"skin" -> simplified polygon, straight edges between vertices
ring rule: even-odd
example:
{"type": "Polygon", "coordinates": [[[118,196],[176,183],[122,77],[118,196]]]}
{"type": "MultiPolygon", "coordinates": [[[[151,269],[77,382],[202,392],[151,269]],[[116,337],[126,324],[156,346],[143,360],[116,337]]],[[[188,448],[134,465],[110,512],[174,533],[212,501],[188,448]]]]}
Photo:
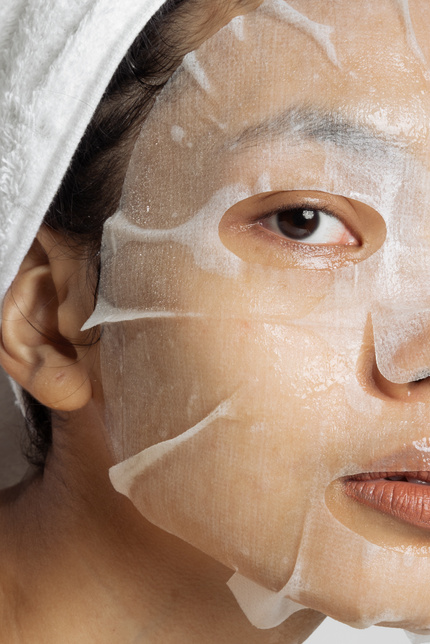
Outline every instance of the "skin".
{"type": "MultiPolygon", "coordinates": [[[[394,384],[377,371],[373,333],[364,325],[346,345],[354,357],[348,361],[338,346],[332,347],[316,332],[291,326],[287,352],[281,342],[274,331],[264,335],[260,324],[249,322],[250,292],[266,312],[284,304],[294,318],[307,316],[332,289],[335,270],[371,259],[384,244],[386,229],[376,204],[354,199],[331,176],[324,176],[324,199],[339,208],[363,245],[323,251],[324,271],[314,271],[315,293],[309,286],[309,267],[303,267],[303,257],[312,264],[311,251],[293,252],[270,229],[249,240],[249,220],[268,198],[283,203],[296,189],[309,200],[322,198],[308,178],[317,176],[327,154],[305,149],[309,177],[304,177],[296,164],[273,169],[270,195],[265,190],[252,196],[244,209],[232,206],[219,224],[223,246],[250,266],[244,284],[215,276],[202,307],[214,312],[222,304],[238,314],[239,321],[222,320],[199,332],[194,326],[174,324],[177,365],[186,354],[191,373],[204,374],[203,404],[192,409],[193,423],[184,411],[194,380],[184,378],[181,405],[154,413],[150,427],[125,454],[113,456],[103,420],[105,405],[97,347],[82,347],[88,336],[78,331],[92,311],[92,294],[84,262],[73,256],[61,236],[42,228],[4,303],[0,359],[7,372],[44,404],[57,411],[53,417],[53,445],[43,476],[31,475],[22,484],[2,493],[2,546],[3,642],[221,642],[289,643],[305,641],[327,612],[347,621],[356,620],[358,598],[352,591],[343,602],[323,568],[320,581],[327,586],[324,605],[316,594],[300,598],[317,610],[300,611],[274,630],[258,631],[248,623],[225,584],[238,561],[239,571],[272,590],[280,590],[292,572],[300,547],[300,532],[311,504],[312,477],[303,476],[301,467],[316,471],[323,453],[328,474],[320,494],[354,456],[364,472],[369,456],[369,434],[362,431],[371,415],[349,404],[345,394],[316,393],[315,383],[323,385],[332,377],[333,364],[354,377],[370,408],[376,399],[379,414],[372,427],[372,451],[382,454],[388,438],[398,446],[422,437],[429,382],[394,384]],[[187,429],[235,391],[245,363],[245,373],[257,373],[264,385],[253,390],[251,378],[238,409],[246,420],[230,436],[233,453],[240,453],[245,472],[257,471],[260,454],[270,455],[270,486],[286,493],[262,496],[261,506],[275,544],[262,542],[258,562],[252,557],[237,558],[243,544],[210,534],[203,520],[193,533],[187,532],[187,514],[177,516],[172,527],[185,541],[148,522],[126,497],[113,490],[107,471],[115,462],[160,441],[159,428],[169,422],[169,438],[187,429]],[[266,286],[269,273],[254,266],[284,269],[281,296],[266,286]],[[262,420],[270,425],[266,436],[246,440],[250,424],[262,420]],[[279,407],[266,402],[283,400],[285,382],[307,398],[291,397],[279,407]],[[320,419],[335,417],[337,431],[322,433],[320,419]],[[297,421],[286,441],[284,430],[286,412],[297,421]],[[304,345],[310,366],[310,383],[304,379],[302,366],[304,345]],[[287,514],[293,528],[287,537],[278,529],[287,514]],[[220,366],[219,355],[231,355],[228,374],[220,366]],[[285,472],[300,472],[291,486],[285,485],[285,472]],[[352,426],[358,428],[354,441],[348,442],[352,426]],[[306,444],[299,430],[310,427],[306,444]],[[244,343],[236,356],[238,337],[244,343]],[[309,298],[303,303],[302,292],[307,289],[309,298]],[[395,432],[402,422],[403,436],[395,432]],[[308,445],[324,446],[313,451],[308,445]]],[[[326,97],[324,106],[335,112],[344,105],[351,116],[373,114],[384,105],[390,130],[411,113],[412,125],[397,135],[407,139],[408,150],[427,165],[429,104],[426,98],[427,83],[421,66],[412,59],[391,3],[382,6],[388,26],[385,40],[370,38],[372,21],[360,23],[341,3],[337,19],[348,29],[356,28],[357,37],[349,45],[335,40],[345,68],[336,71],[314,48],[304,63],[304,78],[320,71],[308,93],[294,72],[276,90],[272,107],[285,107],[292,96],[321,108],[315,97],[326,97]],[[387,73],[387,57],[394,38],[400,54],[387,73]],[[367,58],[359,57],[364,38],[367,58]]],[[[192,462],[187,455],[183,477],[197,470],[203,454],[217,454],[219,460],[207,459],[197,481],[202,491],[212,482],[229,479],[232,503],[240,510],[249,488],[220,450],[215,435],[203,435],[203,448],[192,462]]],[[[201,293],[207,277],[179,247],[178,284],[195,284],[201,293]]],[[[332,494],[333,513],[355,533],[363,509],[342,498],[337,502],[332,494]]],[[[160,325],[144,342],[155,349],[149,367],[164,364],[164,325],[160,325]]],[[[166,194],[154,194],[165,210],[172,195],[186,207],[192,197],[182,185],[171,184],[166,194]]],[[[305,36],[294,31],[285,64],[295,70],[294,57],[301,61],[305,36]]],[[[374,534],[368,540],[379,543],[390,533],[386,523],[369,520],[374,534]]],[[[405,530],[395,544],[425,544],[428,537],[405,530]]],[[[316,22],[330,23],[330,14],[317,4],[306,14],[316,22]]],[[[137,150],[128,182],[138,186],[139,168],[145,167],[137,150]]],[[[341,570],[351,559],[345,539],[337,551],[341,570]]],[[[221,177],[214,177],[204,197],[196,196],[193,211],[209,198],[221,177]]],[[[194,117],[196,144],[207,136],[206,125],[194,117]]],[[[261,101],[247,119],[266,116],[267,101],[261,101]]],[[[426,56],[425,26],[430,20],[421,4],[427,21],[416,33],[426,56]]],[[[132,406],[132,419],[139,428],[146,410],[132,406]]],[[[313,547],[335,536],[324,525],[313,547]]],[[[243,156],[238,179],[255,169],[243,156]]],[[[136,304],[136,293],[129,289],[120,305],[136,304]]],[[[227,22],[225,12],[218,26],[214,15],[208,35],[227,22]]],[[[153,494],[162,478],[142,482],[153,494]]],[[[210,165],[194,178],[196,185],[209,175],[210,165]]],[[[132,352],[131,338],[136,322],[124,329],[132,352]]],[[[122,284],[129,266],[111,278],[122,284]]],[[[204,515],[205,495],[198,499],[198,516],[204,515]]],[[[153,186],[164,179],[154,165],[153,186]]],[[[180,162],[193,173],[195,168],[185,157],[180,162]]],[[[233,92],[233,101],[243,99],[240,88],[233,92]]],[[[149,216],[141,225],[157,227],[149,216]]],[[[189,92],[180,100],[191,101],[197,97],[189,92]]],[[[179,296],[190,305],[185,287],[179,296]]],[[[174,509],[179,503],[173,495],[168,501],[174,509]]],[[[252,534],[253,525],[247,516],[244,523],[252,534]]],[[[265,90],[274,90],[269,77],[265,90]]],[[[359,556],[355,575],[361,574],[359,556]]],[[[148,300],[136,305],[149,308],[148,300]]],[[[235,5],[230,17],[240,13],[235,5]]],[[[231,129],[239,125],[232,116],[231,129]]],[[[129,257],[135,270],[137,258],[129,257]]],[[[421,219],[412,232],[420,231],[421,219]]]]}
{"type": "Polygon", "coordinates": [[[242,614],[226,585],[231,571],[209,557],[148,523],[125,497],[115,492],[107,476],[114,461],[106,443],[105,429],[101,417],[103,401],[97,365],[97,349],[77,349],[76,361],[71,365],[72,346],[54,347],[25,321],[21,314],[31,314],[45,327],[58,332],[56,314],[62,307],[58,322],[64,331],[77,332],[91,308],[91,298],[88,290],[78,308],[75,297],[81,297],[86,268],[81,261],[69,257],[58,236],[42,228],[5,303],[2,351],[3,365],[17,376],[28,377],[27,385],[56,412],[53,417],[54,443],[42,476],[31,472],[21,484],[1,492],[2,581],[2,643],[34,642],[122,644],[126,642],[158,643],[173,642],[240,642],[245,640],[254,643],[303,642],[324,617],[307,609],[274,631],[267,632],[254,629],[242,614]],[[29,304],[29,291],[34,292],[34,308],[20,308],[29,304]]]}
{"type": "MultiPolygon", "coordinates": [[[[249,624],[225,584],[232,572],[212,558],[148,523],[128,500],[113,489],[108,477],[108,469],[114,462],[108,445],[102,416],[104,405],[99,369],[98,344],[88,349],[78,345],[88,343],[88,334],[78,331],[91,312],[93,288],[85,262],[74,256],[62,237],[42,227],[4,302],[0,357],[4,369],[46,406],[53,408],[53,444],[43,475],[30,471],[22,483],[1,493],[0,526],[2,578],[0,584],[2,615],[1,642],[17,644],[21,642],[115,644],[134,643],[229,642],[271,643],[304,641],[324,618],[318,613],[305,609],[274,631],[258,631],[249,624]]],[[[185,20],[191,36],[188,49],[193,49],[235,16],[255,8],[260,2],[247,0],[233,3],[188,3],[194,13],[185,20]]]]}

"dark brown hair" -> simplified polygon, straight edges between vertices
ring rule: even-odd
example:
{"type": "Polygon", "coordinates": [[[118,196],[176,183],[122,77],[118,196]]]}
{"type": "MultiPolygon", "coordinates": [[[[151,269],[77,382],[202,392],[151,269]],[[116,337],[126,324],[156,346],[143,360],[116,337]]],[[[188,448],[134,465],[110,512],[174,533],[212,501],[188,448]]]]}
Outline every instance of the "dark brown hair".
{"type": "MultiPolygon", "coordinates": [[[[87,260],[89,279],[99,274],[99,253],[104,223],[117,209],[127,168],[134,144],[142,126],[158,94],[178,67],[186,54],[195,49],[212,33],[215,15],[218,26],[233,12],[258,5],[258,0],[167,0],[134,41],[111,80],[77,149],[60,187],[44,219],[44,224],[63,234],[71,250],[87,260]]],[[[22,391],[26,412],[26,424],[27,434],[23,450],[30,463],[43,468],[52,443],[52,417],[53,411],[40,403],[26,391],[22,391]]],[[[86,346],[91,346],[98,339],[90,335],[86,346]]],[[[96,296],[98,279],[93,287],[96,296]]]]}
{"type": "MultiPolygon", "coordinates": [[[[64,234],[72,250],[84,255],[93,272],[99,273],[99,251],[104,223],[115,211],[118,205],[127,166],[132,149],[143,122],[150,110],[156,97],[180,63],[186,52],[184,48],[184,30],[187,18],[185,9],[190,0],[168,0],[137,37],[116,71],[75,153],[61,185],[44,219],[45,224],[64,234]],[[180,21],[177,16],[181,9],[180,21]]],[[[52,410],[39,403],[31,394],[24,390],[23,397],[26,413],[25,419],[26,431],[23,450],[29,462],[43,469],[52,441],[52,410]]],[[[88,346],[96,340],[89,337],[88,346]]]]}

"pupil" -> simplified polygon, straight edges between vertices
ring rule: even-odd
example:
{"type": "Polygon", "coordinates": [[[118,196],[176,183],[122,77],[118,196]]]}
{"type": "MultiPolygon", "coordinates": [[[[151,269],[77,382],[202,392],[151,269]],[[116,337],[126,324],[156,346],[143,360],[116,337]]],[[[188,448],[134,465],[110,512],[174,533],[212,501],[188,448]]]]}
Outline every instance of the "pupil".
{"type": "Polygon", "coordinates": [[[299,209],[294,209],[282,211],[277,214],[277,223],[281,232],[292,239],[302,240],[312,235],[319,225],[320,217],[317,211],[298,208],[299,209]]]}

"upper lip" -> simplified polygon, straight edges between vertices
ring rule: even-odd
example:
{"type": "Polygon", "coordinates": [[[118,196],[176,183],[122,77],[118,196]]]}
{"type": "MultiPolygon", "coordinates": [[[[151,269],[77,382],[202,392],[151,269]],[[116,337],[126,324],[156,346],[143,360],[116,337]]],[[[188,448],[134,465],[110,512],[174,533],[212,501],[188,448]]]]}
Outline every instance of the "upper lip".
{"type": "Polygon", "coordinates": [[[367,477],[369,480],[379,478],[386,478],[394,476],[403,476],[407,474],[409,478],[418,478],[430,482],[430,452],[424,452],[419,450],[412,444],[405,446],[401,449],[376,461],[370,461],[366,463],[362,463],[354,468],[354,472],[350,466],[340,478],[347,479],[367,477]],[[412,476],[418,473],[423,476],[412,476]]]}
{"type": "Polygon", "coordinates": [[[406,470],[399,470],[397,471],[387,471],[377,472],[373,471],[344,477],[344,480],[370,481],[384,479],[397,479],[401,480],[403,479],[415,481],[414,480],[430,483],[430,470],[418,470],[414,471],[406,470]]]}

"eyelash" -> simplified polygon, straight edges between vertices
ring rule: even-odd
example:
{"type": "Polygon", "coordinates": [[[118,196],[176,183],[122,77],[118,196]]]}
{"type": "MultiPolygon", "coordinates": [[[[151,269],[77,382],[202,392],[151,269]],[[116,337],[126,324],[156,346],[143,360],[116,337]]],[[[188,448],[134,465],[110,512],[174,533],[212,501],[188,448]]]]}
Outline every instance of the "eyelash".
{"type": "Polygon", "coordinates": [[[261,226],[273,234],[297,244],[336,246],[358,246],[358,241],[349,228],[338,216],[321,208],[310,208],[309,205],[289,207],[281,207],[265,216],[258,221],[261,226]]]}

